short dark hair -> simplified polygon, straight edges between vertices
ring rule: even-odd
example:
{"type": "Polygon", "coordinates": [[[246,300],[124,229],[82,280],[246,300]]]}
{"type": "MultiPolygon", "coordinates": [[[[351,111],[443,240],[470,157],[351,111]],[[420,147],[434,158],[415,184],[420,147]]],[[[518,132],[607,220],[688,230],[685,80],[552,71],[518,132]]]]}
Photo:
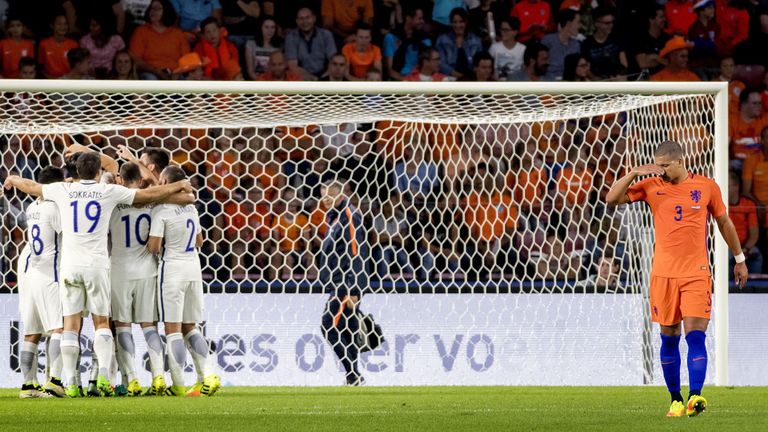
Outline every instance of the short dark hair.
{"type": "Polygon", "coordinates": [[[67,51],[66,55],[68,63],[70,68],[74,68],[78,64],[90,57],[90,51],[85,48],[74,48],[67,51]]]}
{"type": "Polygon", "coordinates": [[[150,22],[150,10],[153,3],[157,2],[161,4],[163,8],[163,14],[161,20],[163,24],[167,27],[174,26],[176,22],[178,17],[176,12],[173,6],[169,0],[151,0],[145,12],[144,17],[144,21],[148,23],[150,22]]]}
{"type": "Polygon", "coordinates": [[[132,162],[128,162],[123,164],[120,168],[119,174],[122,179],[124,184],[137,182],[142,180],[141,173],[138,164],[132,162]]]}
{"type": "Polygon", "coordinates": [[[65,156],[64,160],[65,162],[65,167],[68,176],[74,179],[79,179],[80,177],[77,171],[77,163],[78,159],[82,156],[83,152],[76,152],[78,153],[73,153],[69,155],[65,156]]]}
{"type": "Polygon", "coordinates": [[[219,26],[218,20],[214,17],[212,16],[208,16],[210,17],[206,18],[200,22],[200,30],[202,31],[204,30],[206,26],[213,23],[217,25],[218,28],[219,26]]]}
{"type": "Polygon", "coordinates": [[[415,17],[417,12],[418,11],[422,11],[423,14],[423,7],[416,5],[412,4],[402,5],[402,13],[404,17],[415,17]]]}
{"type": "Polygon", "coordinates": [[[524,66],[528,66],[531,60],[537,60],[540,52],[545,51],[549,51],[547,47],[543,45],[538,43],[532,42],[527,47],[524,54],[523,58],[524,62],[524,66]]]}
{"type": "Polygon", "coordinates": [[[494,58],[486,51],[481,51],[477,53],[476,53],[473,58],[473,67],[478,67],[481,61],[486,60],[490,60],[493,68],[494,64],[494,58]]]}
{"type": "Polygon", "coordinates": [[[168,152],[162,149],[153,147],[148,147],[143,150],[143,154],[146,154],[151,163],[155,165],[156,172],[161,172],[169,165],[170,161],[170,156],[168,152]]]}
{"type": "Polygon", "coordinates": [[[78,159],[76,163],[77,172],[80,179],[88,180],[95,179],[100,173],[102,167],[100,155],[94,152],[84,152],[78,159]]]}
{"type": "Polygon", "coordinates": [[[64,173],[62,169],[58,167],[51,166],[47,166],[41,170],[38,174],[37,182],[41,184],[49,184],[64,181],[64,173]]]}
{"type": "Polygon", "coordinates": [[[570,8],[568,8],[558,12],[557,17],[557,24],[561,27],[565,26],[568,23],[574,20],[577,15],[580,13],[570,8]]]}
{"type": "Polygon", "coordinates": [[[358,30],[371,31],[372,31],[372,26],[367,23],[363,21],[358,21],[355,25],[355,34],[358,30]]]}
{"type": "Polygon", "coordinates": [[[19,61],[18,68],[19,66],[19,70],[27,66],[34,66],[37,70],[37,62],[35,58],[31,57],[21,57],[19,61]]]}
{"type": "Polygon", "coordinates": [[[460,7],[459,7],[452,9],[449,14],[449,19],[452,24],[452,22],[454,17],[456,16],[460,16],[465,22],[468,20],[468,16],[467,12],[464,8],[460,7]]]}
{"type": "Polygon", "coordinates": [[[681,159],[683,156],[683,150],[680,144],[675,141],[668,140],[661,143],[656,149],[654,153],[655,156],[668,156],[674,159],[681,159]]]}
{"type": "Polygon", "coordinates": [[[602,6],[595,8],[592,13],[593,20],[595,21],[606,16],[616,16],[616,12],[611,8],[602,6]]]}
{"type": "Polygon", "coordinates": [[[171,165],[166,167],[162,172],[161,175],[165,177],[169,182],[175,182],[183,180],[187,178],[185,171],[180,167],[175,165],[171,165]]]}
{"type": "Polygon", "coordinates": [[[517,17],[505,16],[500,19],[499,20],[499,28],[502,23],[507,23],[514,31],[518,31],[519,32],[521,24],[519,19],[517,17]]]}
{"type": "Polygon", "coordinates": [[[753,88],[748,88],[743,90],[742,90],[740,94],[739,95],[739,107],[747,102],[748,102],[749,96],[754,93],[760,94],[760,93],[757,89],[753,88]]]}
{"type": "Polygon", "coordinates": [[[423,65],[425,61],[429,61],[433,52],[439,52],[437,49],[431,46],[425,46],[419,50],[418,63],[419,69],[423,65]]]}

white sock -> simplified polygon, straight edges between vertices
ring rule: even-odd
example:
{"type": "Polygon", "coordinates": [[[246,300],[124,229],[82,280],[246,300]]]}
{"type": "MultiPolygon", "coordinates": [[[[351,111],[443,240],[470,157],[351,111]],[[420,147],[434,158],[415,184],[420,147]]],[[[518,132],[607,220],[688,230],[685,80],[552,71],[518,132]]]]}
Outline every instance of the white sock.
{"type": "Polygon", "coordinates": [[[208,374],[207,366],[208,348],[208,343],[198,329],[194,329],[186,334],[184,338],[187,348],[191,354],[198,378],[198,382],[202,383],[204,379],[208,374]]]}
{"type": "Polygon", "coordinates": [[[61,351],[62,365],[61,377],[65,387],[72,385],[80,385],[78,380],[79,372],[79,368],[80,350],[78,333],[74,332],[64,331],[61,337],[60,347],[61,351]]]}
{"type": "Polygon", "coordinates": [[[90,385],[90,381],[96,382],[99,372],[99,365],[100,363],[97,355],[94,348],[92,352],[92,362],[91,367],[89,373],[89,383],[90,385]]]}
{"type": "Polygon", "coordinates": [[[33,369],[34,373],[33,378],[33,384],[37,386],[38,385],[39,385],[38,377],[39,365],[39,348],[38,350],[39,343],[35,344],[33,363],[33,369]]]}
{"type": "Polygon", "coordinates": [[[136,373],[134,368],[135,362],[135,348],[132,333],[132,329],[129,327],[116,327],[117,343],[117,360],[120,370],[124,376],[123,384],[127,385],[131,381],[136,378],[136,373]]]}
{"type": "Polygon", "coordinates": [[[62,363],[61,354],[61,334],[57,333],[53,333],[50,337],[47,346],[46,356],[48,359],[49,372],[50,378],[61,378],[62,363]]]}
{"type": "Polygon", "coordinates": [[[181,333],[173,333],[166,336],[166,348],[169,367],[174,386],[184,386],[183,370],[186,360],[186,350],[183,338],[181,333]]]}
{"type": "Polygon", "coordinates": [[[162,341],[158,333],[156,326],[142,328],[148,348],[148,352],[150,364],[150,367],[153,378],[155,377],[164,375],[164,369],[163,348],[162,341]]]}
{"type": "Polygon", "coordinates": [[[36,360],[37,344],[27,341],[23,341],[21,345],[20,355],[19,353],[20,366],[24,382],[22,384],[34,384],[37,380],[37,367],[36,360]]]}
{"type": "Polygon", "coordinates": [[[114,355],[114,339],[110,330],[102,328],[95,331],[93,347],[98,359],[98,374],[105,377],[109,380],[111,377],[110,373],[110,368],[114,355]]]}

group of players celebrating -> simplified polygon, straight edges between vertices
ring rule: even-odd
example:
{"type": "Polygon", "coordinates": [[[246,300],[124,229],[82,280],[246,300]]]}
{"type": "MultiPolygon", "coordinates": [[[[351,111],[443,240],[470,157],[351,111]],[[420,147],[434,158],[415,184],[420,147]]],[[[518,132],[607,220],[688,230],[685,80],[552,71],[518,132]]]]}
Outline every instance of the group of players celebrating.
{"type": "Polygon", "coordinates": [[[118,165],[110,157],[71,146],[66,157],[68,179],[61,168],[47,166],[39,172],[37,181],[10,175],[4,182],[5,189],[13,188],[37,198],[26,210],[27,242],[18,260],[19,304],[25,334],[19,357],[23,380],[20,398],[83,397],[84,393],[80,378],[80,335],[84,317],[91,316],[95,330],[93,342],[94,364],[88,394],[104,396],[120,395],[212,396],[220,386],[220,380],[208,365],[209,345],[197,326],[202,321],[203,289],[198,250],[204,239],[190,184],[181,167],[169,165],[169,155],[161,149],[146,149],[138,160],[127,147],[120,147],[120,156],[127,160],[120,168],[116,179],[102,170],[102,164],[114,173],[118,165]],[[140,324],[147,344],[153,383],[145,390],[137,379],[132,324],[140,324]],[[49,335],[46,347],[47,377],[45,386],[38,383],[38,343],[43,335],[49,335]],[[199,378],[187,389],[182,376],[188,350],[199,378]],[[122,375],[122,384],[116,387],[111,382],[117,364],[122,375]],[[156,326],[159,321],[164,323],[166,342],[164,347],[156,326]],[[172,385],[166,386],[164,356],[168,362],[172,385]]]}

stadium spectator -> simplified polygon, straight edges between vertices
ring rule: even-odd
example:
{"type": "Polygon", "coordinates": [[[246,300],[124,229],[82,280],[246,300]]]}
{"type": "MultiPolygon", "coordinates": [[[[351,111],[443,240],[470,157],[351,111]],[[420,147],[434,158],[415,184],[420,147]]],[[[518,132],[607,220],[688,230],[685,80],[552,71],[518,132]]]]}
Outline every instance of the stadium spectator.
{"type": "MultiPolygon", "coordinates": [[[[734,224],[743,252],[746,256],[746,264],[749,272],[754,274],[758,273],[762,273],[763,263],[763,257],[757,245],[759,234],[758,213],[755,203],[741,193],[741,183],[738,174],[732,171],[729,174],[729,183],[728,187],[729,201],[728,214],[734,224]]],[[[729,256],[729,266],[732,270],[735,263],[733,256],[729,256]]]]}
{"type": "Polygon", "coordinates": [[[722,0],[717,2],[716,11],[716,17],[720,32],[716,36],[716,43],[718,56],[720,57],[733,55],[734,47],[748,38],[750,18],[747,11],[733,0],[722,0]]]}
{"type": "Polygon", "coordinates": [[[47,78],[59,78],[69,71],[69,65],[67,60],[66,53],[70,50],[78,47],[78,43],[74,40],[67,37],[69,31],[66,16],[62,15],[57,15],[51,23],[53,32],[52,36],[41,41],[38,48],[38,62],[42,67],[43,75],[47,78]]]}
{"type": "Polygon", "coordinates": [[[243,80],[241,68],[239,62],[239,54],[235,45],[226,38],[226,29],[221,29],[215,17],[209,17],[200,22],[201,38],[193,50],[204,59],[209,59],[204,69],[204,73],[207,78],[219,80],[243,80]]]}
{"type": "MultiPolygon", "coordinates": [[[[720,74],[717,80],[728,82],[729,114],[733,115],[738,112],[739,106],[739,99],[741,92],[746,89],[746,85],[742,82],[733,78],[735,70],[735,63],[733,57],[723,57],[720,61],[720,74]]],[[[766,103],[765,98],[763,98],[763,104],[765,107],[766,103]]]]}
{"type": "Polygon", "coordinates": [[[246,68],[248,76],[251,80],[258,80],[258,75],[266,71],[269,59],[269,55],[273,52],[283,47],[283,40],[278,34],[278,29],[277,24],[274,18],[270,16],[262,16],[257,23],[255,27],[257,30],[252,40],[248,40],[245,44],[245,54],[246,68]]]}
{"type": "Polygon", "coordinates": [[[354,41],[346,44],[342,49],[342,53],[347,60],[349,65],[349,78],[361,80],[366,78],[366,72],[371,68],[381,70],[382,66],[382,55],[379,47],[371,43],[372,33],[371,27],[367,24],[363,23],[359,23],[356,27],[354,41]]]}
{"type": "Polygon", "coordinates": [[[489,52],[494,59],[496,76],[501,80],[505,80],[514,73],[522,69],[523,65],[523,59],[526,48],[526,46],[516,40],[520,29],[520,20],[514,17],[502,17],[499,21],[498,30],[500,34],[500,40],[491,45],[489,52]]]}
{"type": "Polygon", "coordinates": [[[666,30],[670,35],[687,35],[690,27],[696,20],[697,16],[694,10],[694,0],[668,0],[665,5],[665,13],[668,23],[666,30]]]}
{"type": "Polygon", "coordinates": [[[301,77],[288,68],[285,61],[285,55],[280,51],[274,51],[269,57],[267,71],[261,74],[257,79],[261,81],[300,81],[301,77]]]}
{"type": "Polygon", "coordinates": [[[554,28],[554,24],[551,11],[551,7],[547,1],[539,0],[523,0],[516,3],[512,9],[510,15],[520,20],[520,33],[518,40],[525,43],[531,40],[539,40],[548,32],[554,28]]]}
{"type": "Polygon", "coordinates": [[[697,19],[689,28],[686,34],[688,38],[694,45],[691,55],[691,63],[693,67],[698,67],[705,66],[710,67],[716,65],[717,55],[717,50],[716,43],[720,28],[715,18],[715,0],[700,0],[693,6],[697,14],[697,19]]]}
{"type": "Polygon", "coordinates": [[[547,48],[540,44],[534,43],[528,45],[525,52],[523,60],[523,68],[509,76],[509,81],[544,81],[549,65],[549,52],[547,48]]]}
{"type": "Polygon", "coordinates": [[[547,80],[561,80],[563,74],[565,57],[570,54],[580,53],[581,45],[579,41],[575,38],[578,34],[581,27],[581,17],[579,13],[570,9],[558,11],[557,20],[559,28],[557,32],[545,35],[540,43],[549,49],[549,65],[546,76],[547,80]]]}
{"type": "Polygon", "coordinates": [[[597,293],[601,294],[622,292],[624,287],[622,285],[619,278],[620,274],[620,261],[611,256],[603,255],[600,259],[596,266],[597,272],[591,274],[585,279],[577,282],[574,287],[575,292],[588,293],[597,293]]]}
{"type": "Polygon", "coordinates": [[[332,33],[328,30],[316,27],[316,17],[310,8],[302,8],[297,11],[296,20],[297,28],[287,34],[285,42],[285,57],[292,72],[305,80],[316,80],[326,71],[328,61],[337,51],[332,33]]]}
{"type": "Polygon", "coordinates": [[[763,111],[761,95],[758,91],[749,89],[741,92],[739,102],[739,112],[729,117],[729,129],[731,166],[733,169],[740,170],[744,161],[751,155],[760,151],[760,134],[766,123],[763,111]]]}
{"type": "Polygon", "coordinates": [[[214,17],[220,24],[222,17],[222,9],[219,0],[207,0],[203,1],[195,0],[169,0],[178,16],[178,25],[180,29],[186,32],[194,34],[198,34],[201,29],[201,22],[209,17],[214,17]]]}
{"type": "Polygon", "coordinates": [[[305,270],[310,262],[304,259],[307,248],[305,234],[309,229],[307,216],[301,212],[298,199],[288,199],[286,206],[281,200],[273,204],[273,209],[277,206],[276,214],[271,231],[273,239],[278,246],[277,250],[272,253],[271,265],[280,279],[286,280],[292,278],[292,273],[298,266],[305,270]]]}
{"type": "Polygon", "coordinates": [[[30,57],[34,56],[34,42],[23,37],[24,25],[19,17],[9,16],[5,20],[6,38],[0,40],[0,48],[2,67],[0,71],[2,74],[2,78],[19,78],[19,61],[24,57],[30,57]]]}
{"type": "Polygon", "coordinates": [[[365,81],[372,81],[374,82],[379,81],[383,81],[383,73],[380,69],[374,68],[370,68],[366,73],[365,81]]]}
{"type": "Polygon", "coordinates": [[[599,7],[594,10],[592,14],[595,29],[592,35],[581,43],[582,53],[590,63],[592,72],[596,79],[601,80],[616,78],[625,75],[629,66],[625,50],[615,31],[616,13],[611,9],[599,7]]]}
{"type": "Polygon", "coordinates": [[[436,47],[440,54],[441,59],[440,66],[440,73],[458,78],[471,73],[471,66],[474,55],[482,50],[482,42],[478,36],[468,31],[467,26],[467,12],[461,8],[455,8],[450,12],[451,27],[450,31],[439,36],[436,42],[436,47]]]}
{"type": "Polygon", "coordinates": [[[655,73],[662,69],[664,65],[659,60],[660,58],[659,53],[671,37],[664,30],[666,26],[666,18],[662,6],[654,6],[647,11],[645,15],[647,19],[647,31],[638,37],[629,39],[633,42],[629,50],[631,59],[630,66],[631,71],[647,71],[651,74],[655,73]]]}
{"type": "Polygon", "coordinates": [[[435,34],[443,33],[449,31],[452,24],[452,13],[454,9],[459,8],[466,10],[466,4],[465,0],[435,0],[432,10],[431,20],[435,28],[432,33],[435,34]]]}
{"type": "Polygon", "coordinates": [[[413,69],[418,67],[419,52],[421,48],[432,46],[431,40],[423,30],[424,24],[424,14],[423,9],[416,7],[405,8],[403,24],[386,34],[383,39],[382,53],[385,74],[391,79],[399,81],[403,79],[411,73],[413,69]]]}
{"type": "Polygon", "coordinates": [[[323,76],[319,81],[348,81],[347,77],[349,73],[349,69],[346,57],[341,54],[335,54],[330,60],[327,72],[323,76]]]}
{"type": "Polygon", "coordinates": [[[411,73],[403,79],[406,81],[436,81],[434,82],[454,80],[452,77],[448,77],[439,72],[439,66],[441,59],[441,55],[437,49],[430,47],[421,48],[419,55],[419,60],[418,67],[413,69],[411,73]]]}
{"type": "Polygon", "coordinates": [[[130,53],[126,50],[122,50],[117,52],[113,58],[110,77],[111,79],[120,80],[138,80],[138,75],[135,64],[130,53]]]}
{"type": "Polygon", "coordinates": [[[494,59],[487,51],[483,51],[476,54],[473,59],[473,72],[471,78],[472,81],[484,82],[489,81],[495,81],[494,72],[494,59]]]}
{"type": "Polygon", "coordinates": [[[84,36],[80,39],[80,46],[87,49],[91,54],[91,71],[88,73],[98,79],[102,79],[107,77],[111,73],[113,60],[117,52],[127,48],[121,36],[117,34],[111,19],[98,16],[93,16],[90,21],[89,26],[89,33],[84,36]]]}
{"type": "Polygon", "coordinates": [[[765,207],[768,202],[768,127],[763,127],[760,133],[760,140],[761,150],[751,155],[745,160],[742,172],[742,194],[746,197],[756,202],[759,207],[760,217],[765,210],[765,207]]]}
{"type": "Polygon", "coordinates": [[[221,23],[227,30],[229,39],[241,50],[252,38],[252,33],[260,34],[261,24],[264,17],[270,15],[263,13],[259,0],[219,0],[222,7],[222,18],[221,23]]]}
{"type": "Polygon", "coordinates": [[[694,45],[684,40],[683,36],[673,36],[659,53],[659,57],[666,60],[667,64],[664,68],[650,77],[650,81],[700,81],[699,77],[688,69],[688,63],[689,51],[694,45]]]}
{"type": "Polygon", "coordinates": [[[172,71],[173,75],[183,80],[189,80],[193,81],[204,80],[208,77],[205,76],[205,68],[209,62],[208,58],[202,59],[197,52],[192,52],[182,56],[179,60],[177,67],[172,71]]]}
{"type": "Polygon", "coordinates": [[[503,1],[491,0],[480,0],[472,2],[466,2],[469,8],[468,15],[468,21],[469,31],[477,35],[481,38],[484,47],[488,47],[495,42],[499,33],[498,27],[500,20],[509,17],[507,8],[503,1]],[[476,7],[471,5],[476,3],[476,7]],[[493,32],[493,37],[490,36],[493,32]]]}
{"type": "Polygon", "coordinates": [[[563,243],[554,232],[549,232],[546,236],[545,241],[538,251],[532,251],[532,260],[535,266],[535,276],[538,279],[553,280],[576,280],[582,267],[581,255],[575,254],[569,254],[565,252],[563,243]]]}
{"type": "Polygon", "coordinates": [[[592,72],[591,69],[591,65],[589,61],[584,55],[578,53],[566,56],[564,64],[563,81],[591,81],[592,72]]]}
{"type": "Polygon", "coordinates": [[[582,206],[586,203],[593,186],[594,171],[586,164],[589,159],[588,150],[587,146],[571,146],[567,151],[567,160],[563,166],[552,175],[557,186],[558,198],[564,198],[564,202],[560,200],[556,201],[559,205],[572,207],[577,206],[582,206]]]}
{"type": "Polygon", "coordinates": [[[141,79],[170,79],[172,70],[177,67],[180,58],[191,51],[186,37],[182,31],[174,25],[176,21],[176,13],[168,0],[153,0],[147,10],[145,16],[146,23],[134,31],[130,41],[130,52],[136,64],[141,79]]]}
{"type": "Polygon", "coordinates": [[[321,14],[323,27],[333,33],[338,44],[342,45],[352,41],[351,36],[355,33],[357,24],[363,22],[369,26],[373,26],[374,8],[372,0],[322,0],[321,7],[321,14]]]}
{"type": "Polygon", "coordinates": [[[115,34],[122,34],[126,29],[126,13],[122,0],[69,0],[73,7],[65,7],[72,32],[76,34],[83,34],[87,33],[93,18],[98,18],[100,22],[110,21],[115,34]]]}
{"type": "Polygon", "coordinates": [[[91,56],[88,50],[84,48],[75,48],[67,51],[67,59],[70,71],[60,78],[73,80],[82,79],[94,79],[89,74],[91,70],[91,56]]]}
{"type": "Polygon", "coordinates": [[[22,57],[19,61],[19,67],[18,65],[19,73],[18,79],[33,79],[37,78],[37,64],[34,58],[30,57],[22,57]]]}

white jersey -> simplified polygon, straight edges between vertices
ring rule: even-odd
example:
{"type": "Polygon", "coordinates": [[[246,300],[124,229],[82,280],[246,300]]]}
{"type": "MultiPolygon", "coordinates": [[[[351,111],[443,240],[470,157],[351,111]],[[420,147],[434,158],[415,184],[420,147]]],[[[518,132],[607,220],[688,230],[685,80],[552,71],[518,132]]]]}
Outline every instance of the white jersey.
{"type": "Polygon", "coordinates": [[[119,204],[132,204],[137,191],[117,185],[98,183],[84,180],[78,183],[55,183],[42,186],[43,198],[54,201],[58,207],[61,223],[63,242],[61,267],[87,267],[108,269],[110,264],[108,253],[108,239],[109,221],[114,208],[119,204]]]}
{"type": "Polygon", "coordinates": [[[58,281],[58,270],[60,251],[60,240],[59,235],[61,231],[60,218],[57,205],[52,201],[37,200],[28,206],[25,213],[27,224],[27,244],[30,252],[24,264],[24,272],[36,278],[42,278],[53,281],[58,281]]]}
{"type": "Polygon", "coordinates": [[[201,281],[201,271],[198,251],[196,247],[196,237],[201,230],[197,209],[191,204],[184,206],[169,204],[161,204],[154,207],[151,214],[152,223],[149,234],[153,237],[160,237],[164,239],[160,265],[160,284],[164,281],[201,281]]]}
{"type": "Polygon", "coordinates": [[[118,204],[112,215],[109,227],[111,239],[111,275],[114,280],[137,280],[151,278],[157,275],[157,263],[154,255],[150,253],[146,246],[149,237],[151,220],[151,205],[140,208],[127,204],[118,204]]]}

